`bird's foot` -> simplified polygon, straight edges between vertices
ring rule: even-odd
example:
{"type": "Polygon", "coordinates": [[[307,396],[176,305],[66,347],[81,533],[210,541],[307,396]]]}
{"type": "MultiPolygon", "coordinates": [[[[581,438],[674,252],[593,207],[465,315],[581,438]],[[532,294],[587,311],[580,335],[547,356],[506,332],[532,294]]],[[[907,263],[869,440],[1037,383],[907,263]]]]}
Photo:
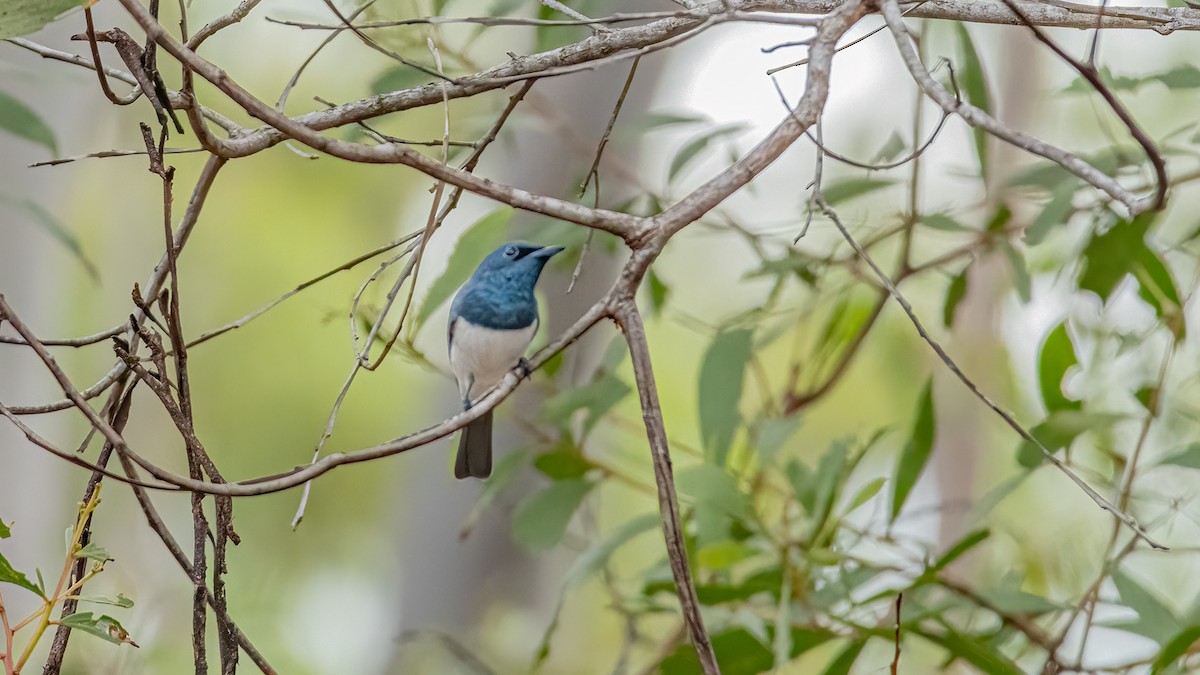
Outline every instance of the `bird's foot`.
{"type": "Polygon", "coordinates": [[[533,367],[525,357],[521,357],[518,362],[516,369],[520,379],[526,379],[530,377],[533,371],[533,367]]]}

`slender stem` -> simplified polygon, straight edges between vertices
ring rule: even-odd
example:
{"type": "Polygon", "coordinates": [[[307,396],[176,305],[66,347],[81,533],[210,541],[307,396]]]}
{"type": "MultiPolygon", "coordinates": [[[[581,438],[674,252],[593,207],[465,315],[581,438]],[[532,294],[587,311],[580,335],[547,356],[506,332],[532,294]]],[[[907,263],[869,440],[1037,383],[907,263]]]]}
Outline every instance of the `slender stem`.
{"type": "Polygon", "coordinates": [[[616,317],[624,331],[629,348],[643,414],[643,420],[650,446],[658,492],[659,505],[669,561],[687,628],[704,674],[709,675],[720,673],[713,647],[704,625],[694,584],[688,562],[668,443],[644,326],[639,311],[632,300],[627,300],[617,306],[616,317]]]}

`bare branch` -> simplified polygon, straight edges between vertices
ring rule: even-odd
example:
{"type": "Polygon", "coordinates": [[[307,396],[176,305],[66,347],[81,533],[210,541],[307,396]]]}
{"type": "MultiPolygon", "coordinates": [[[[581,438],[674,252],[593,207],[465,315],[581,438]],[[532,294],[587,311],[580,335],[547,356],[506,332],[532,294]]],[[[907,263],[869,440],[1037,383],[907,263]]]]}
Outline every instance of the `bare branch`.
{"type": "Polygon", "coordinates": [[[640,314],[632,300],[626,299],[616,306],[616,318],[624,332],[628,344],[643,414],[643,420],[650,447],[657,487],[659,507],[668,557],[685,622],[703,671],[707,675],[720,672],[710,638],[706,631],[687,558],[670,454],[644,327],[640,314]]]}

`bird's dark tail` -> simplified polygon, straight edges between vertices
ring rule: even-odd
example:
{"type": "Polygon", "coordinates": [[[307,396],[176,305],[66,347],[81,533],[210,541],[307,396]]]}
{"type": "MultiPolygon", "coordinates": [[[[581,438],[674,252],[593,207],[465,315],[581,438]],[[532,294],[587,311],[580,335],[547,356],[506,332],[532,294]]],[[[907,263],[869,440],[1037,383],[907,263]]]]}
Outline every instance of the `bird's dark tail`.
{"type": "Polygon", "coordinates": [[[492,469],[492,425],[493,415],[491,410],[462,429],[455,467],[455,475],[459,480],[470,476],[482,479],[490,476],[492,469]]]}

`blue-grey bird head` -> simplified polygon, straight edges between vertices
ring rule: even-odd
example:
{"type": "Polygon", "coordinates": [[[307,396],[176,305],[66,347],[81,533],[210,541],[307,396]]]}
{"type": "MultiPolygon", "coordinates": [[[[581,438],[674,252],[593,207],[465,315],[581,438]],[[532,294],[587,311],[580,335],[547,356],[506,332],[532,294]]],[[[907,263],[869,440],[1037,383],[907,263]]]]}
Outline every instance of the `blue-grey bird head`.
{"type": "Polygon", "coordinates": [[[475,324],[492,328],[514,329],[526,327],[537,320],[537,308],[534,289],[544,267],[550,258],[564,249],[560,247],[544,247],[518,242],[510,242],[496,249],[482,261],[471,278],[460,290],[451,307],[451,320],[460,315],[475,324]]]}

